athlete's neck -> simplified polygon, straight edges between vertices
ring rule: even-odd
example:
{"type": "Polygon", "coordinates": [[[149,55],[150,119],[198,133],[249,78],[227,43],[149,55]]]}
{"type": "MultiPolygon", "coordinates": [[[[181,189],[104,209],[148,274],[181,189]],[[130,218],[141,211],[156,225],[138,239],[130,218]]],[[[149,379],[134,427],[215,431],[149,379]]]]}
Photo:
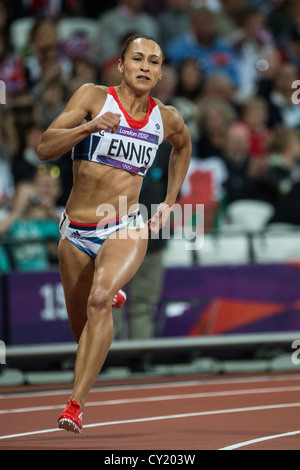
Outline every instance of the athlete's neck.
{"type": "Polygon", "coordinates": [[[149,100],[149,94],[138,95],[130,88],[125,85],[121,84],[120,86],[114,87],[118,98],[123,107],[133,118],[137,119],[141,119],[141,114],[143,119],[147,113],[149,100]]]}

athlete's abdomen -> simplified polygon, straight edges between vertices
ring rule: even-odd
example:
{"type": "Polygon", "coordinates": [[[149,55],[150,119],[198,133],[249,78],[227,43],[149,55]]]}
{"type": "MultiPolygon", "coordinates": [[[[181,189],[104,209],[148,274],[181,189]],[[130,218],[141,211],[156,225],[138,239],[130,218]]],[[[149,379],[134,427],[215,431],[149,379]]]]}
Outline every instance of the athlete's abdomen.
{"type": "Polygon", "coordinates": [[[132,206],[137,204],[143,180],[141,176],[127,172],[121,171],[113,167],[85,161],[75,161],[73,164],[73,187],[68,201],[66,206],[66,210],[70,218],[82,222],[97,222],[105,216],[105,209],[110,210],[118,217],[120,215],[125,215],[132,206]]]}

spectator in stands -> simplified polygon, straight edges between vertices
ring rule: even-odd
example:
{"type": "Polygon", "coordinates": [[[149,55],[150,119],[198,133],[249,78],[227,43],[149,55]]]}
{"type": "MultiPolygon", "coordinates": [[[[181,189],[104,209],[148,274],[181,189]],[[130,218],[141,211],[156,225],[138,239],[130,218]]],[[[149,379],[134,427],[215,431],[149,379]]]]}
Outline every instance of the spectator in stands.
{"type": "Polygon", "coordinates": [[[269,12],[267,19],[267,24],[274,38],[276,43],[280,48],[284,46],[290,37],[292,32],[295,25],[295,17],[298,17],[299,4],[299,0],[279,0],[269,12]]]}
{"type": "Polygon", "coordinates": [[[190,16],[190,31],[183,35],[179,35],[168,44],[165,50],[166,58],[174,65],[178,66],[187,58],[197,60],[205,75],[205,77],[221,73],[229,77],[237,88],[240,84],[240,78],[237,66],[237,56],[232,48],[225,39],[219,38],[217,31],[215,14],[206,8],[197,6],[192,3],[189,10],[190,16]]]}
{"type": "Polygon", "coordinates": [[[12,172],[11,168],[10,159],[11,159],[10,150],[5,140],[4,136],[4,132],[0,127],[0,212],[6,205],[8,201],[10,201],[14,194],[14,181],[12,172]]]}
{"type": "Polygon", "coordinates": [[[60,178],[62,189],[60,196],[57,202],[60,206],[65,206],[66,203],[73,185],[73,162],[71,158],[71,152],[64,156],[52,161],[58,167],[60,174],[60,178]]]}
{"type": "Polygon", "coordinates": [[[43,270],[49,268],[53,254],[51,256],[51,251],[56,249],[59,236],[57,220],[47,218],[48,212],[48,208],[44,208],[43,204],[39,197],[35,182],[27,182],[23,181],[16,186],[16,191],[11,210],[5,219],[0,222],[0,235],[4,235],[11,241],[7,246],[13,264],[12,268],[20,271],[37,270],[43,270]],[[14,241],[18,243],[10,243],[14,241]]]}
{"type": "MultiPolygon", "coordinates": [[[[6,142],[4,129],[2,129],[3,123],[1,123],[2,125],[0,128],[0,222],[6,218],[9,212],[10,207],[10,203],[14,195],[14,181],[10,161],[10,149],[6,142]]],[[[7,252],[4,247],[0,244],[0,273],[5,273],[9,271],[10,267],[10,261],[7,252]]]]}
{"type": "MultiPolygon", "coordinates": [[[[37,156],[37,148],[41,138],[41,136],[44,131],[44,127],[39,124],[29,122],[29,125],[23,124],[23,130],[21,138],[21,143],[20,147],[22,149],[13,157],[12,169],[15,182],[16,183],[26,180],[31,180],[34,176],[37,170],[40,165],[40,161],[37,156]]],[[[70,155],[65,158],[60,158],[55,160],[55,164],[59,170],[62,189],[60,193],[58,203],[63,206],[65,204],[71,189],[73,181],[72,161],[70,155]]]]}
{"type": "Polygon", "coordinates": [[[232,123],[238,118],[235,109],[228,102],[212,97],[203,98],[199,106],[198,112],[199,120],[199,139],[197,143],[197,158],[204,159],[211,157],[223,158],[224,151],[224,147],[227,137],[228,130],[232,123]]]}
{"type": "Polygon", "coordinates": [[[11,9],[9,6],[8,2],[4,0],[0,0],[0,32],[4,32],[6,36],[8,36],[10,32],[10,26],[12,18],[12,14],[11,9]]]}
{"type": "Polygon", "coordinates": [[[230,127],[226,136],[226,141],[224,155],[224,160],[226,164],[228,172],[228,176],[224,185],[226,202],[228,204],[235,201],[243,199],[250,199],[269,200],[269,195],[264,178],[262,173],[258,174],[257,169],[253,164],[253,160],[250,155],[251,135],[249,129],[245,124],[238,122],[234,122],[230,127]]]}
{"type": "Polygon", "coordinates": [[[42,135],[44,131],[43,127],[39,125],[33,123],[23,127],[23,135],[24,141],[22,138],[22,151],[15,156],[13,161],[12,168],[15,182],[18,183],[19,181],[30,180],[32,179],[35,173],[37,168],[40,164],[40,161],[37,155],[37,149],[42,135]]]}
{"type": "Polygon", "coordinates": [[[11,166],[13,157],[14,148],[15,148],[12,144],[11,139],[16,138],[15,130],[14,127],[14,123],[11,118],[11,113],[4,113],[0,115],[0,160],[5,161],[11,166]]]}
{"type": "Polygon", "coordinates": [[[274,50],[275,46],[272,36],[265,26],[265,16],[260,10],[250,9],[245,9],[244,13],[240,20],[239,28],[226,38],[233,48],[237,56],[238,60],[239,74],[241,79],[239,88],[237,93],[239,101],[242,101],[255,93],[260,70],[266,67],[265,58],[270,52],[274,50]]]}
{"type": "Polygon", "coordinates": [[[78,57],[73,59],[73,68],[71,80],[66,90],[68,100],[76,90],[81,86],[86,83],[99,83],[99,76],[100,74],[97,66],[93,60],[87,57],[78,57]]]}
{"type": "Polygon", "coordinates": [[[31,127],[40,125],[40,117],[36,103],[36,101],[32,95],[27,91],[12,97],[9,102],[0,112],[3,111],[3,124],[11,152],[13,157],[18,159],[18,156],[23,154],[25,143],[27,130],[31,127]]]}
{"type": "Polygon", "coordinates": [[[198,102],[200,100],[204,85],[205,82],[202,69],[201,69],[197,60],[190,59],[186,59],[181,62],[180,68],[179,66],[178,71],[178,81],[176,90],[174,95],[185,97],[190,100],[194,102],[198,102]]]}
{"type": "Polygon", "coordinates": [[[273,195],[273,204],[275,209],[275,213],[270,222],[277,223],[286,223],[300,226],[300,213],[299,209],[300,205],[300,139],[298,131],[291,129],[282,129],[277,131],[269,146],[270,152],[270,161],[269,170],[267,176],[267,183],[273,195]]]}
{"type": "Polygon", "coordinates": [[[282,127],[300,129],[300,109],[299,105],[293,102],[293,94],[295,90],[292,86],[298,79],[298,71],[296,65],[285,61],[278,69],[270,88],[268,94],[263,94],[266,90],[259,87],[258,92],[259,95],[263,95],[267,101],[268,107],[268,113],[269,117],[268,122],[268,127],[272,128],[277,127],[282,127]]]}
{"type": "Polygon", "coordinates": [[[291,33],[291,34],[285,45],[282,49],[281,51],[285,60],[292,63],[297,67],[298,73],[299,75],[300,73],[300,24],[299,26],[295,26],[295,27],[291,33]]]}
{"type": "Polygon", "coordinates": [[[241,118],[242,120],[248,128],[250,133],[250,142],[249,155],[254,159],[265,159],[268,153],[267,148],[271,135],[271,130],[267,127],[268,117],[268,107],[266,102],[263,97],[252,96],[245,100],[241,108],[241,118]]]}
{"type": "Polygon", "coordinates": [[[60,17],[64,14],[73,15],[80,15],[84,10],[84,2],[81,0],[66,0],[62,1],[44,0],[33,0],[29,1],[21,0],[22,7],[23,14],[37,16],[42,15],[56,19],[60,17]]]}
{"type": "MultiPolygon", "coordinates": [[[[181,112],[186,124],[190,131],[193,144],[195,145],[199,136],[199,132],[197,120],[198,103],[200,100],[204,84],[204,79],[202,70],[199,66],[199,63],[195,60],[185,59],[181,64],[178,70],[177,86],[174,91],[174,95],[172,99],[172,104],[181,112]]],[[[175,70],[174,66],[172,70],[175,70]]]]}
{"type": "Polygon", "coordinates": [[[168,42],[169,42],[180,34],[184,34],[188,32],[190,24],[189,22],[188,7],[189,9],[190,0],[166,0],[164,3],[164,7],[161,13],[158,18],[158,23],[160,31],[160,40],[163,48],[165,48],[168,42]]]}
{"type": "Polygon", "coordinates": [[[103,66],[110,59],[118,55],[123,38],[130,33],[137,33],[152,36],[154,39],[159,40],[159,29],[156,20],[149,14],[144,12],[143,8],[144,0],[118,0],[116,7],[111,8],[100,17],[99,30],[99,40],[96,45],[97,54],[96,54],[99,60],[99,65],[103,66]]]}
{"type": "Polygon", "coordinates": [[[258,76],[254,95],[265,97],[268,97],[272,90],[274,82],[282,64],[282,54],[278,48],[275,48],[266,53],[265,58],[264,66],[260,68],[258,76]]]}
{"type": "Polygon", "coordinates": [[[24,91],[27,85],[26,80],[25,68],[22,57],[15,53],[11,43],[10,42],[10,36],[5,32],[0,30],[0,79],[5,83],[6,91],[6,95],[13,95],[24,91]]]}
{"type": "Polygon", "coordinates": [[[28,76],[28,84],[33,92],[38,93],[41,86],[53,79],[59,77],[67,84],[69,80],[72,72],[72,63],[69,57],[62,50],[59,40],[56,23],[52,20],[48,18],[37,18],[31,30],[29,43],[32,49],[32,54],[26,59],[26,65],[28,76]],[[34,88],[38,86],[37,90],[34,88]]]}
{"type": "Polygon", "coordinates": [[[214,75],[209,77],[204,81],[202,91],[202,97],[211,97],[219,99],[227,102],[231,104],[234,108],[239,109],[239,107],[236,101],[236,91],[235,87],[230,78],[222,74],[214,75]]]}
{"type": "Polygon", "coordinates": [[[44,164],[40,164],[36,171],[34,178],[34,183],[39,203],[39,204],[36,210],[36,214],[40,214],[41,218],[52,220],[57,223],[59,222],[63,209],[59,204],[59,200],[62,193],[62,183],[60,169],[55,163],[50,165],[44,164]]]}
{"type": "Polygon", "coordinates": [[[44,83],[41,89],[39,98],[36,100],[37,104],[37,110],[39,113],[41,126],[45,129],[52,123],[55,118],[64,108],[66,104],[66,86],[64,82],[61,77],[57,77],[44,83]]]}
{"type": "Polygon", "coordinates": [[[226,37],[230,35],[233,31],[239,28],[241,19],[244,13],[247,8],[249,0],[220,0],[221,8],[216,13],[216,22],[218,34],[222,37],[226,37]]]}

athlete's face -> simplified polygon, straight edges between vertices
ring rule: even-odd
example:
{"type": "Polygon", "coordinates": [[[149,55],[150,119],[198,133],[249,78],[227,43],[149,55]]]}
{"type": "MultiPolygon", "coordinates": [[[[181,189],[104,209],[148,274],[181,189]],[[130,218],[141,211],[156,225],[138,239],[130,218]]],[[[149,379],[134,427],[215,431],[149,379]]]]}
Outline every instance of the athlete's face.
{"type": "Polygon", "coordinates": [[[156,42],[142,38],[139,38],[131,43],[126,52],[124,60],[119,62],[119,70],[127,84],[140,91],[146,92],[151,90],[162,76],[162,63],[163,61],[162,52],[159,46],[156,42]]]}

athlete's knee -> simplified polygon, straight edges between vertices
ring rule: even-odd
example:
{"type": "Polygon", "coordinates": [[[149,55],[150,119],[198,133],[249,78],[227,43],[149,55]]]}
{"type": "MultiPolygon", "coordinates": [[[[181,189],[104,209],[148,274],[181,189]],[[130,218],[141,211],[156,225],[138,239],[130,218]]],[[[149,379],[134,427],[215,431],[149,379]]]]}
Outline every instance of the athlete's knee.
{"type": "Polygon", "coordinates": [[[112,295],[109,289],[108,289],[103,286],[98,286],[91,289],[91,292],[89,296],[88,301],[87,315],[89,320],[98,321],[103,318],[111,315],[112,309],[112,295]]]}

